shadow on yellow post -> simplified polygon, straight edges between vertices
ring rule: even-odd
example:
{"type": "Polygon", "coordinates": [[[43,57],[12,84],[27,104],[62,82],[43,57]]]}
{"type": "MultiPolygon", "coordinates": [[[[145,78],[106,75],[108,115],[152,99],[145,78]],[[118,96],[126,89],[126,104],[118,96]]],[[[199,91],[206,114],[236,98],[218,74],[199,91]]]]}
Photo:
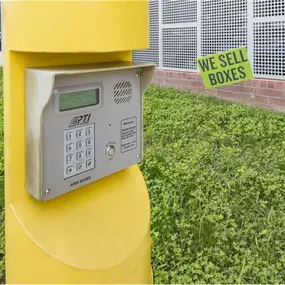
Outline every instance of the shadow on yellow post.
{"type": "Polygon", "coordinates": [[[95,283],[152,283],[152,276],[150,254],[151,247],[150,230],[150,210],[148,194],[144,180],[137,166],[133,166],[43,203],[35,199],[26,191],[25,103],[25,69],[52,66],[131,61],[131,50],[148,48],[148,1],[3,1],[2,6],[4,38],[4,68],[5,164],[6,242],[6,283],[52,284],[95,283]]]}

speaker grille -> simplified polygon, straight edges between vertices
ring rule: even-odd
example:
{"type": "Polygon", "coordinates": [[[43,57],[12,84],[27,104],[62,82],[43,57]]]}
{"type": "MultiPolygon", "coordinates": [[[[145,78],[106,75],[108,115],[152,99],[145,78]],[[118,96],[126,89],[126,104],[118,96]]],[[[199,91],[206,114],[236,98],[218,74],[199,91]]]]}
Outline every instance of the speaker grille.
{"type": "Polygon", "coordinates": [[[128,81],[122,81],[115,84],[114,89],[114,101],[116,104],[120,104],[129,102],[132,96],[132,84],[128,81]]]}

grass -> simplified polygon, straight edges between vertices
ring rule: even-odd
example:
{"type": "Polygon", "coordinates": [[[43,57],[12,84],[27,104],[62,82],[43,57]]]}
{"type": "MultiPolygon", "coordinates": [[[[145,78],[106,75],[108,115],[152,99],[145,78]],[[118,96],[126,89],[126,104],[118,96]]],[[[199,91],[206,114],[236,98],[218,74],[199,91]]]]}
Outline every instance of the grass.
{"type": "MultiPolygon", "coordinates": [[[[285,283],[285,193],[284,189],[285,173],[285,115],[235,104],[231,104],[213,99],[167,88],[150,87],[145,96],[145,150],[144,159],[140,166],[146,179],[151,199],[152,210],[153,264],[155,283],[285,283]]],[[[0,184],[1,189],[0,210],[0,281],[4,282],[3,161],[3,120],[1,116],[0,127],[0,184]]],[[[1,115],[4,109],[0,103],[1,115]]]]}
{"type": "Polygon", "coordinates": [[[153,249],[152,255],[155,283],[285,283],[285,170],[285,116],[281,114],[195,95],[169,88],[151,87],[145,94],[145,153],[141,167],[146,179],[151,200],[153,249]]]}

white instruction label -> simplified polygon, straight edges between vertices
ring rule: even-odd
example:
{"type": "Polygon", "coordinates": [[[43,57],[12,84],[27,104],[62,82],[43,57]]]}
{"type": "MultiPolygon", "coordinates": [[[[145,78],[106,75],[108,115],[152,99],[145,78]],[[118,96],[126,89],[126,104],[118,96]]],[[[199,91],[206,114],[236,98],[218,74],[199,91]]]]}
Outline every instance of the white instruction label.
{"type": "Polygon", "coordinates": [[[137,148],[137,119],[136,117],[132,117],[121,121],[121,152],[123,153],[137,148]]]}

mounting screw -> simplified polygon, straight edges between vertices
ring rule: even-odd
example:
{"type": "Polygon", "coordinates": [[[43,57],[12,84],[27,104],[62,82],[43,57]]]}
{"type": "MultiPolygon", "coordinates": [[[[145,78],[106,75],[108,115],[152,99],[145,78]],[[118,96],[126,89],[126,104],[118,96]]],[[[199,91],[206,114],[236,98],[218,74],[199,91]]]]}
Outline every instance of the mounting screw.
{"type": "Polygon", "coordinates": [[[140,72],[137,72],[136,75],[136,77],[140,77],[140,72]]]}
{"type": "Polygon", "coordinates": [[[140,159],[140,155],[138,153],[136,156],[137,159],[140,159]]]}
{"type": "Polygon", "coordinates": [[[50,195],[51,191],[50,189],[46,189],[45,192],[46,197],[47,196],[50,195]]]}

